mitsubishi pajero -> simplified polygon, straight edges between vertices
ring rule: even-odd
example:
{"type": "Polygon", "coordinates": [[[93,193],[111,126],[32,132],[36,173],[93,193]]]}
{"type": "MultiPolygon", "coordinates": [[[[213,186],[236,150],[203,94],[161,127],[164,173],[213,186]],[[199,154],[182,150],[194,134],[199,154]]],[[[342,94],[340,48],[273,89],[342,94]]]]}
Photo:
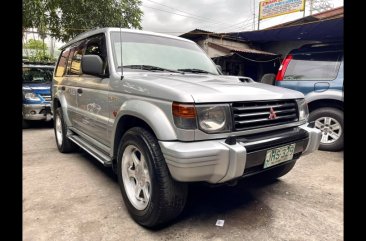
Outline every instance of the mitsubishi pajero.
{"type": "Polygon", "coordinates": [[[308,107],[301,92],[254,82],[251,78],[221,75],[217,67],[199,46],[192,41],[177,37],[149,32],[116,28],[102,28],[83,33],[62,47],[53,79],[52,102],[55,123],[54,127],[57,146],[61,153],[71,152],[78,145],[106,166],[111,166],[117,175],[124,202],[132,218],[138,223],[147,227],[154,227],[167,223],[179,215],[185,206],[188,183],[203,182],[212,184],[231,183],[248,176],[257,175],[272,179],[282,176],[291,170],[300,156],[310,153],[318,149],[321,133],[312,123],[308,123],[308,107]]]}

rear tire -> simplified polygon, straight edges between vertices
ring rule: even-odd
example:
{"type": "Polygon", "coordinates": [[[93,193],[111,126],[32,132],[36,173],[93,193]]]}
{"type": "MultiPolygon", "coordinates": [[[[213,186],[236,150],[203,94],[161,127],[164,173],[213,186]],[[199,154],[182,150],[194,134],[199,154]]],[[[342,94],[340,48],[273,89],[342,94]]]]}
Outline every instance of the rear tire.
{"type": "Polygon", "coordinates": [[[187,192],[187,184],[178,182],[172,179],[156,137],[149,131],[143,128],[135,127],[128,130],[123,136],[119,145],[117,160],[117,174],[120,187],[124,202],[132,218],[140,225],[150,228],[155,228],[163,225],[176,218],[182,212],[186,202],[187,192]]]}
{"type": "Polygon", "coordinates": [[[76,145],[72,141],[68,139],[66,135],[67,131],[67,126],[63,118],[63,114],[62,109],[61,107],[58,107],[55,112],[54,121],[54,130],[55,134],[56,142],[58,149],[61,153],[68,153],[73,151],[76,149],[76,145]]]}
{"type": "Polygon", "coordinates": [[[329,151],[339,151],[343,149],[344,143],[344,129],[343,112],[339,109],[328,107],[320,108],[315,110],[310,113],[309,117],[309,121],[315,121],[315,128],[322,130],[322,137],[319,148],[320,150],[329,151]]]}

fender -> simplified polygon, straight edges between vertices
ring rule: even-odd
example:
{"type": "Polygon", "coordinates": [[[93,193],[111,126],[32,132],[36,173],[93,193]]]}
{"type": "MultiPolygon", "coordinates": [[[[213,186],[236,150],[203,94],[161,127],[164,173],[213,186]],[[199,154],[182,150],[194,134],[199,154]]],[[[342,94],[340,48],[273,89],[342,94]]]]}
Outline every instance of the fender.
{"type": "Polygon", "coordinates": [[[334,90],[329,90],[322,92],[315,92],[315,91],[308,93],[305,97],[306,102],[309,103],[314,102],[312,101],[327,99],[337,100],[343,102],[343,91],[341,90],[336,90],[332,89],[334,90]]]}
{"type": "Polygon", "coordinates": [[[158,140],[177,140],[177,135],[171,123],[172,123],[161,109],[155,105],[153,103],[141,100],[126,100],[119,110],[113,125],[112,133],[111,137],[112,141],[116,133],[117,125],[122,117],[126,115],[133,116],[142,120],[147,123],[154,132],[158,140]]]}
{"type": "MultiPolygon", "coordinates": [[[[55,91],[54,93],[54,97],[53,95],[52,100],[56,99],[60,102],[60,105],[62,109],[64,121],[66,122],[67,126],[71,126],[71,123],[68,115],[67,108],[68,105],[66,100],[65,96],[59,87],[57,87],[57,90],[55,87],[53,91],[51,92],[55,91]]],[[[52,101],[51,102],[51,107],[52,111],[54,107],[54,102],[52,101]]]]}

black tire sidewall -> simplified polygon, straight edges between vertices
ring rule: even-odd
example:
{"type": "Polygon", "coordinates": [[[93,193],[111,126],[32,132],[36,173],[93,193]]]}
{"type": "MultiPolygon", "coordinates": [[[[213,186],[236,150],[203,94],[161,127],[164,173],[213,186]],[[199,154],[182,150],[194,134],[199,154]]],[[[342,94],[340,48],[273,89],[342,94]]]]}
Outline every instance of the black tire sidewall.
{"type": "Polygon", "coordinates": [[[150,145],[145,138],[141,133],[136,133],[133,128],[126,133],[121,140],[120,145],[118,152],[117,159],[117,174],[120,187],[124,201],[127,207],[131,213],[137,217],[137,219],[144,220],[148,217],[152,215],[154,209],[157,205],[160,193],[159,192],[156,177],[153,166],[152,166],[154,162],[151,153],[152,151],[149,145],[150,145]],[[125,190],[121,172],[122,158],[123,153],[125,149],[128,145],[133,145],[137,147],[141,151],[145,158],[149,173],[151,184],[150,196],[150,200],[147,206],[144,210],[138,210],[133,206],[128,197],[125,190]]]}
{"type": "Polygon", "coordinates": [[[55,112],[54,121],[54,131],[56,143],[58,149],[61,153],[65,153],[70,152],[75,149],[75,145],[68,139],[66,135],[67,131],[67,127],[64,121],[63,116],[62,108],[60,107],[58,107],[55,112]],[[57,118],[60,118],[61,123],[62,127],[62,143],[60,146],[57,140],[56,127],[56,122],[57,118]]]}
{"type": "Polygon", "coordinates": [[[316,120],[322,117],[330,117],[336,120],[340,123],[342,131],[341,135],[338,139],[338,140],[330,144],[326,144],[320,143],[320,147],[319,148],[320,150],[331,151],[338,151],[342,149],[343,149],[344,141],[344,123],[343,112],[340,110],[335,108],[329,107],[325,107],[314,110],[310,113],[309,117],[309,121],[311,122],[316,120]]]}

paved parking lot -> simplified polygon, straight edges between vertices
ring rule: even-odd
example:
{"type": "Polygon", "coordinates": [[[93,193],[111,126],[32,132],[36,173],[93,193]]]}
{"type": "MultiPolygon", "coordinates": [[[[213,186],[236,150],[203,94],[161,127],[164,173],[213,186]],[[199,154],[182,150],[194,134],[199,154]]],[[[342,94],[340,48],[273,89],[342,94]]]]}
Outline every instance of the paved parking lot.
{"type": "Polygon", "coordinates": [[[181,217],[171,225],[161,230],[151,231],[143,228],[133,222],[124,206],[116,178],[110,169],[104,167],[89,155],[81,151],[70,154],[62,154],[57,151],[52,126],[38,125],[34,128],[23,130],[23,240],[165,240],[307,240],[343,240],[343,152],[333,153],[320,151],[301,158],[290,173],[272,183],[259,183],[254,180],[243,182],[234,187],[226,187],[210,188],[199,185],[191,186],[187,207],[181,217]],[[223,227],[214,226],[217,219],[226,220],[223,227]]]}

